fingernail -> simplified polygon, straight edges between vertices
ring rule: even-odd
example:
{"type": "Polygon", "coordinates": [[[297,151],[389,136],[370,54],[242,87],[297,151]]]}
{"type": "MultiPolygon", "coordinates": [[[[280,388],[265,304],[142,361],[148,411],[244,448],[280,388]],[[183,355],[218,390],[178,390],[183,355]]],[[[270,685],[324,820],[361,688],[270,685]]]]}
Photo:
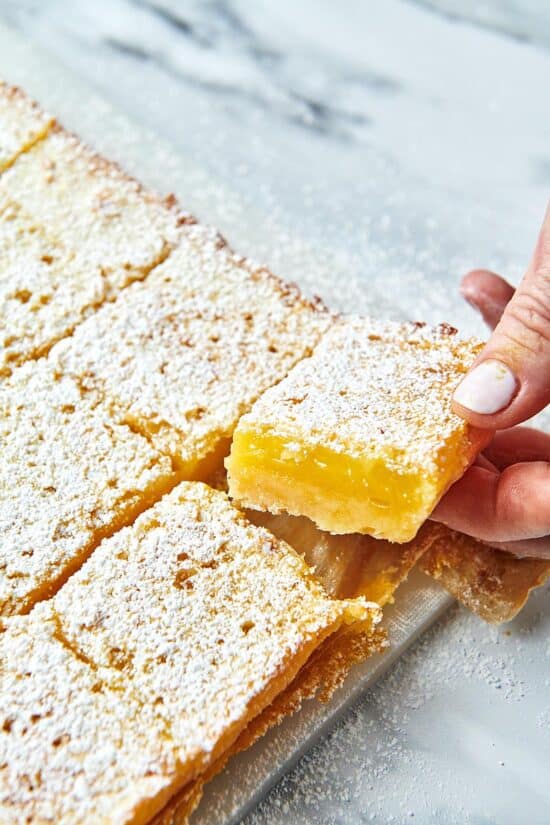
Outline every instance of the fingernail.
{"type": "Polygon", "coordinates": [[[500,361],[488,359],[477,366],[466,376],[456,390],[453,397],[455,402],[475,413],[482,414],[493,414],[507,407],[516,393],[518,382],[510,369],[500,361]]]}

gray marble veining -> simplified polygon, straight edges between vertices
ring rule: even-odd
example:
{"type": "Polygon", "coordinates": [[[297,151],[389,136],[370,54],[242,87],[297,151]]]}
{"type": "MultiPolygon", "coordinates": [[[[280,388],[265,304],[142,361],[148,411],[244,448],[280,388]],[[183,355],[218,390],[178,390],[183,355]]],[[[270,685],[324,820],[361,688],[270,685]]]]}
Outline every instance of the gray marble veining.
{"type": "MultiPolygon", "coordinates": [[[[307,286],[322,282],[327,301],[371,312],[448,320],[475,332],[483,329],[455,292],[460,273],[474,265],[489,266],[517,280],[529,256],[550,189],[550,7],[545,0],[371,0],[250,1],[244,0],[0,0],[0,18],[55,54],[75,72],[92,82],[107,98],[173,143],[256,211],[254,234],[247,230],[229,198],[211,213],[191,178],[185,205],[221,227],[235,246],[307,286]]],[[[550,820],[550,604],[544,587],[510,628],[490,629],[458,608],[450,612],[279,785],[247,820],[247,825],[301,823],[420,823],[430,825],[546,825],[550,820]]]]}
{"type": "MultiPolygon", "coordinates": [[[[349,272],[349,291],[372,270],[386,271],[385,290],[398,303],[405,284],[403,312],[409,313],[408,291],[415,288],[419,297],[417,312],[430,320],[445,318],[465,326],[473,321],[447,288],[448,276],[479,262],[506,269],[516,278],[527,255],[546,197],[550,171],[548,129],[540,104],[547,95],[548,56],[539,49],[401,1],[335,4],[302,0],[297,9],[293,3],[200,2],[101,0],[94,2],[2,3],[7,20],[21,27],[106,92],[112,100],[186,150],[232,188],[264,206],[269,218],[310,243],[319,259],[336,260],[340,270],[349,272]],[[430,291],[430,301],[420,301],[430,291]]],[[[279,271],[301,278],[304,263],[285,248],[272,249],[268,225],[257,254],[279,271]]],[[[239,226],[229,222],[221,226],[239,243],[239,226]]],[[[338,304],[340,285],[326,296],[338,304]]]]}

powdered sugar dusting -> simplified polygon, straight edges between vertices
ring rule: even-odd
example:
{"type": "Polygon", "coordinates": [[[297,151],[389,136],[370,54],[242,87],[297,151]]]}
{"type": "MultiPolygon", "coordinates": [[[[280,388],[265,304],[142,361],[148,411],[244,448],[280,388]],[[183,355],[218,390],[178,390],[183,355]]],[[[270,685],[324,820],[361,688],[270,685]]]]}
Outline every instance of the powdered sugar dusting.
{"type": "Polygon", "coordinates": [[[71,332],[73,327],[107,298],[107,284],[100,267],[83,264],[76,255],[67,252],[62,244],[47,237],[40,226],[15,203],[0,199],[0,258],[2,262],[2,276],[0,280],[0,327],[7,332],[0,340],[0,375],[9,374],[14,367],[25,360],[41,355],[57,340],[71,332]]]}
{"type": "Polygon", "coordinates": [[[156,452],[144,438],[109,418],[81,393],[74,381],[67,377],[58,377],[45,360],[23,365],[0,385],[0,432],[2,444],[2,460],[0,464],[0,614],[29,608],[42,589],[46,589],[74,565],[94,540],[147,499],[150,490],[169,482],[173,475],[170,461],[156,452]]]}
{"type": "Polygon", "coordinates": [[[15,825],[25,821],[68,823],[127,822],[130,809],[169,787],[176,761],[165,738],[165,728],[151,707],[138,701],[127,688],[123,674],[107,668],[92,668],[59,638],[55,621],[49,613],[42,610],[28,617],[15,617],[0,633],[0,814],[5,825],[15,825]]]}
{"type": "Polygon", "coordinates": [[[215,450],[221,439],[230,436],[238,419],[263,390],[282,378],[299,358],[309,354],[332,318],[321,306],[302,297],[298,290],[232,253],[216,232],[196,224],[182,228],[179,243],[167,260],[140,283],[133,284],[112,304],[106,305],[78,328],[73,337],[55,346],[49,358],[61,372],[72,375],[89,390],[96,390],[115,413],[147,433],[155,445],[185,464],[215,450]]]}
{"type": "MultiPolygon", "coordinates": [[[[362,601],[338,602],[328,598],[300,558],[266,531],[251,526],[223,494],[199,484],[183,484],[133,523],[105,542],[53,599],[38,606],[29,617],[8,621],[0,633],[0,808],[5,822],[16,823],[31,815],[65,825],[76,821],[95,825],[103,815],[110,822],[130,823],[136,810],[165,788],[183,786],[225,750],[249,719],[292,679],[296,670],[319,641],[346,621],[365,618],[371,609],[362,601]]],[[[151,810],[152,814],[167,800],[161,797],[151,810]]]]}
{"type": "Polygon", "coordinates": [[[549,593],[548,588],[536,594],[520,617],[505,629],[486,626],[461,608],[453,608],[437,626],[428,631],[368,693],[340,725],[312,750],[245,821],[246,825],[258,825],[262,823],[308,825],[312,821],[355,825],[359,810],[365,822],[402,824],[412,822],[453,824],[458,821],[474,825],[483,820],[486,797],[479,794],[480,769],[486,786],[514,811],[517,776],[525,776],[526,765],[532,774],[533,793],[544,775],[545,767],[532,757],[534,748],[548,749],[548,718],[543,714],[537,718],[525,713],[532,693],[543,689],[544,681],[540,666],[540,641],[548,631],[544,605],[549,593]],[[441,738],[445,739],[444,760],[440,754],[441,738]],[[498,719],[506,718],[506,726],[498,725],[498,719]],[[534,683],[527,681],[527,671],[534,683]]]}
{"type": "Polygon", "coordinates": [[[437,472],[439,453],[451,437],[463,437],[467,446],[467,424],[450,410],[450,394],[481,347],[478,342],[456,338],[453,330],[445,326],[432,328],[419,324],[402,324],[350,317],[341,320],[326,334],[312,356],[298,364],[285,380],[266,393],[242,419],[240,429],[257,426],[289,439],[293,437],[312,445],[319,443],[328,445],[334,450],[358,456],[382,456],[396,472],[422,467],[429,473],[437,472]]]}
{"type": "Polygon", "coordinates": [[[32,101],[20,90],[7,84],[0,80],[0,172],[7,167],[24,151],[45,135],[53,122],[53,118],[32,101]]]}
{"type": "Polygon", "coordinates": [[[179,236],[179,225],[186,219],[173,206],[172,201],[166,201],[142,188],[140,184],[126,175],[114,164],[97,155],[73,136],[57,125],[47,137],[19,158],[17,162],[0,177],[0,199],[8,198],[21,206],[28,215],[52,237],[60,241],[68,251],[79,255],[87,266],[100,267],[107,284],[114,292],[133,280],[144,276],[149,269],[164,258],[179,236]]]}

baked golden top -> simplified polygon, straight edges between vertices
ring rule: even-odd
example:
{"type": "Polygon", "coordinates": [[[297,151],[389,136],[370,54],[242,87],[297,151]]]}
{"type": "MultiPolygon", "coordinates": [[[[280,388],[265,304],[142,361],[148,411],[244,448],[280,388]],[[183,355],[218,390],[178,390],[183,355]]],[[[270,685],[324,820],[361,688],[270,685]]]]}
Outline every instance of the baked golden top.
{"type": "Polygon", "coordinates": [[[216,233],[200,225],[184,226],[179,243],[168,259],[141,283],[133,284],[113,303],[102,308],[75,330],[74,336],[58,344],[50,354],[58,369],[71,375],[88,388],[97,390],[107,403],[134,426],[147,433],[157,447],[174,456],[184,467],[216,449],[221,439],[230,437],[239,417],[265,389],[282,378],[298,359],[308,354],[331,319],[326,311],[303,298],[297,290],[233,254],[216,233]]]}
{"type": "Polygon", "coordinates": [[[147,497],[151,489],[173,477],[170,461],[156,452],[144,438],[112,420],[85,397],[70,378],[57,376],[45,359],[22,366],[0,384],[0,437],[3,458],[0,463],[0,613],[24,610],[75,564],[99,536],[122,520],[147,497]]]}
{"type": "Polygon", "coordinates": [[[53,118],[28,97],[19,89],[9,85],[0,80],[0,173],[10,165],[24,151],[45,135],[53,123],[53,118]]]}
{"type": "Polygon", "coordinates": [[[226,495],[201,483],[183,482],[129,526],[103,542],[80,570],[72,576],[50,602],[68,638],[85,657],[100,665],[113,666],[113,650],[117,650],[116,662],[135,682],[135,686],[153,699],[161,680],[171,675],[181,687],[170,700],[182,715],[173,722],[185,732],[185,743],[207,742],[209,728],[233,717],[228,707],[243,708],[243,689],[251,695],[260,692],[265,682],[281,671],[283,661],[297,652],[305,640],[349,616],[367,614],[364,602],[338,602],[330,599],[299,555],[265,529],[253,526],[230,502],[226,495]],[[211,714],[206,716],[198,709],[206,696],[217,697],[211,714]]]}
{"type": "Polygon", "coordinates": [[[49,237],[18,204],[0,199],[0,328],[6,332],[0,338],[0,375],[9,374],[15,365],[45,353],[57,340],[71,332],[75,325],[107,298],[106,282],[99,266],[84,265],[77,255],[67,252],[61,243],[49,237]]]}
{"type": "Polygon", "coordinates": [[[128,812],[162,793],[170,784],[168,773],[176,760],[165,740],[162,722],[151,708],[137,700],[126,687],[124,674],[90,666],[62,641],[51,613],[46,608],[28,616],[10,618],[0,636],[0,819],[3,825],[20,825],[27,822],[56,825],[101,825],[132,822],[128,812]]]}
{"type": "Polygon", "coordinates": [[[152,267],[164,258],[178,237],[180,224],[184,219],[170,203],[144,189],[115,165],[101,157],[59,126],[55,126],[46,137],[18,159],[0,178],[0,202],[8,199],[18,204],[35,223],[43,228],[49,236],[61,242],[67,251],[78,255],[86,265],[93,269],[100,268],[107,288],[115,292],[134,279],[143,277],[152,267]]]}
{"type": "Polygon", "coordinates": [[[322,443],[335,451],[362,458],[383,455],[390,469],[397,472],[420,467],[428,473],[439,471],[439,453],[448,440],[462,435],[466,441],[468,428],[465,422],[450,409],[453,390],[481,347],[477,341],[460,339],[446,324],[435,328],[415,323],[395,323],[349,316],[340,320],[326,333],[311,358],[301,361],[284,380],[263,395],[241,422],[242,428],[255,427],[289,437],[295,436],[305,443],[322,443]]]}
{"type": "Polygon", "coordinates": [[[329,599],[297,554],[266,531],[249,524],[224,495],[201,484],[182,484],[129,526],[103,542],[86,563],[51,600],[36,607],[31,616],[8,620],[7,631],[0,635],[0,706],[7,722],[0,729],[0,802],[1,821],[12,824],[30,816],[50,816],[54,823],[144,822],[165,804],[167,796],[200,774],[228,749],[245,726],[285,687],[323,639],[345,623],[378,616],[364,601],[340,602],[329,599]],[[38,622],[30,635],[21,622],[38,622]]]}

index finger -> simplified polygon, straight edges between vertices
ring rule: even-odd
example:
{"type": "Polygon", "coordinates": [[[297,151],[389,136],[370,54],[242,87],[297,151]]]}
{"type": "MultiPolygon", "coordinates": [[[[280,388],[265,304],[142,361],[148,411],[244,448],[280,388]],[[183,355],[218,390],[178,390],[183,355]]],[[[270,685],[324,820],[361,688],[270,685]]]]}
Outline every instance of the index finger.
{"type": "Polygon", "coordinates": [[[511,429],[497,432],[488,446],[484,449],[483,456],[500,470],[517,463],[542,461],[550,462],[550,434],[541,431],[534,428],[519,426],[511,429]]]}

